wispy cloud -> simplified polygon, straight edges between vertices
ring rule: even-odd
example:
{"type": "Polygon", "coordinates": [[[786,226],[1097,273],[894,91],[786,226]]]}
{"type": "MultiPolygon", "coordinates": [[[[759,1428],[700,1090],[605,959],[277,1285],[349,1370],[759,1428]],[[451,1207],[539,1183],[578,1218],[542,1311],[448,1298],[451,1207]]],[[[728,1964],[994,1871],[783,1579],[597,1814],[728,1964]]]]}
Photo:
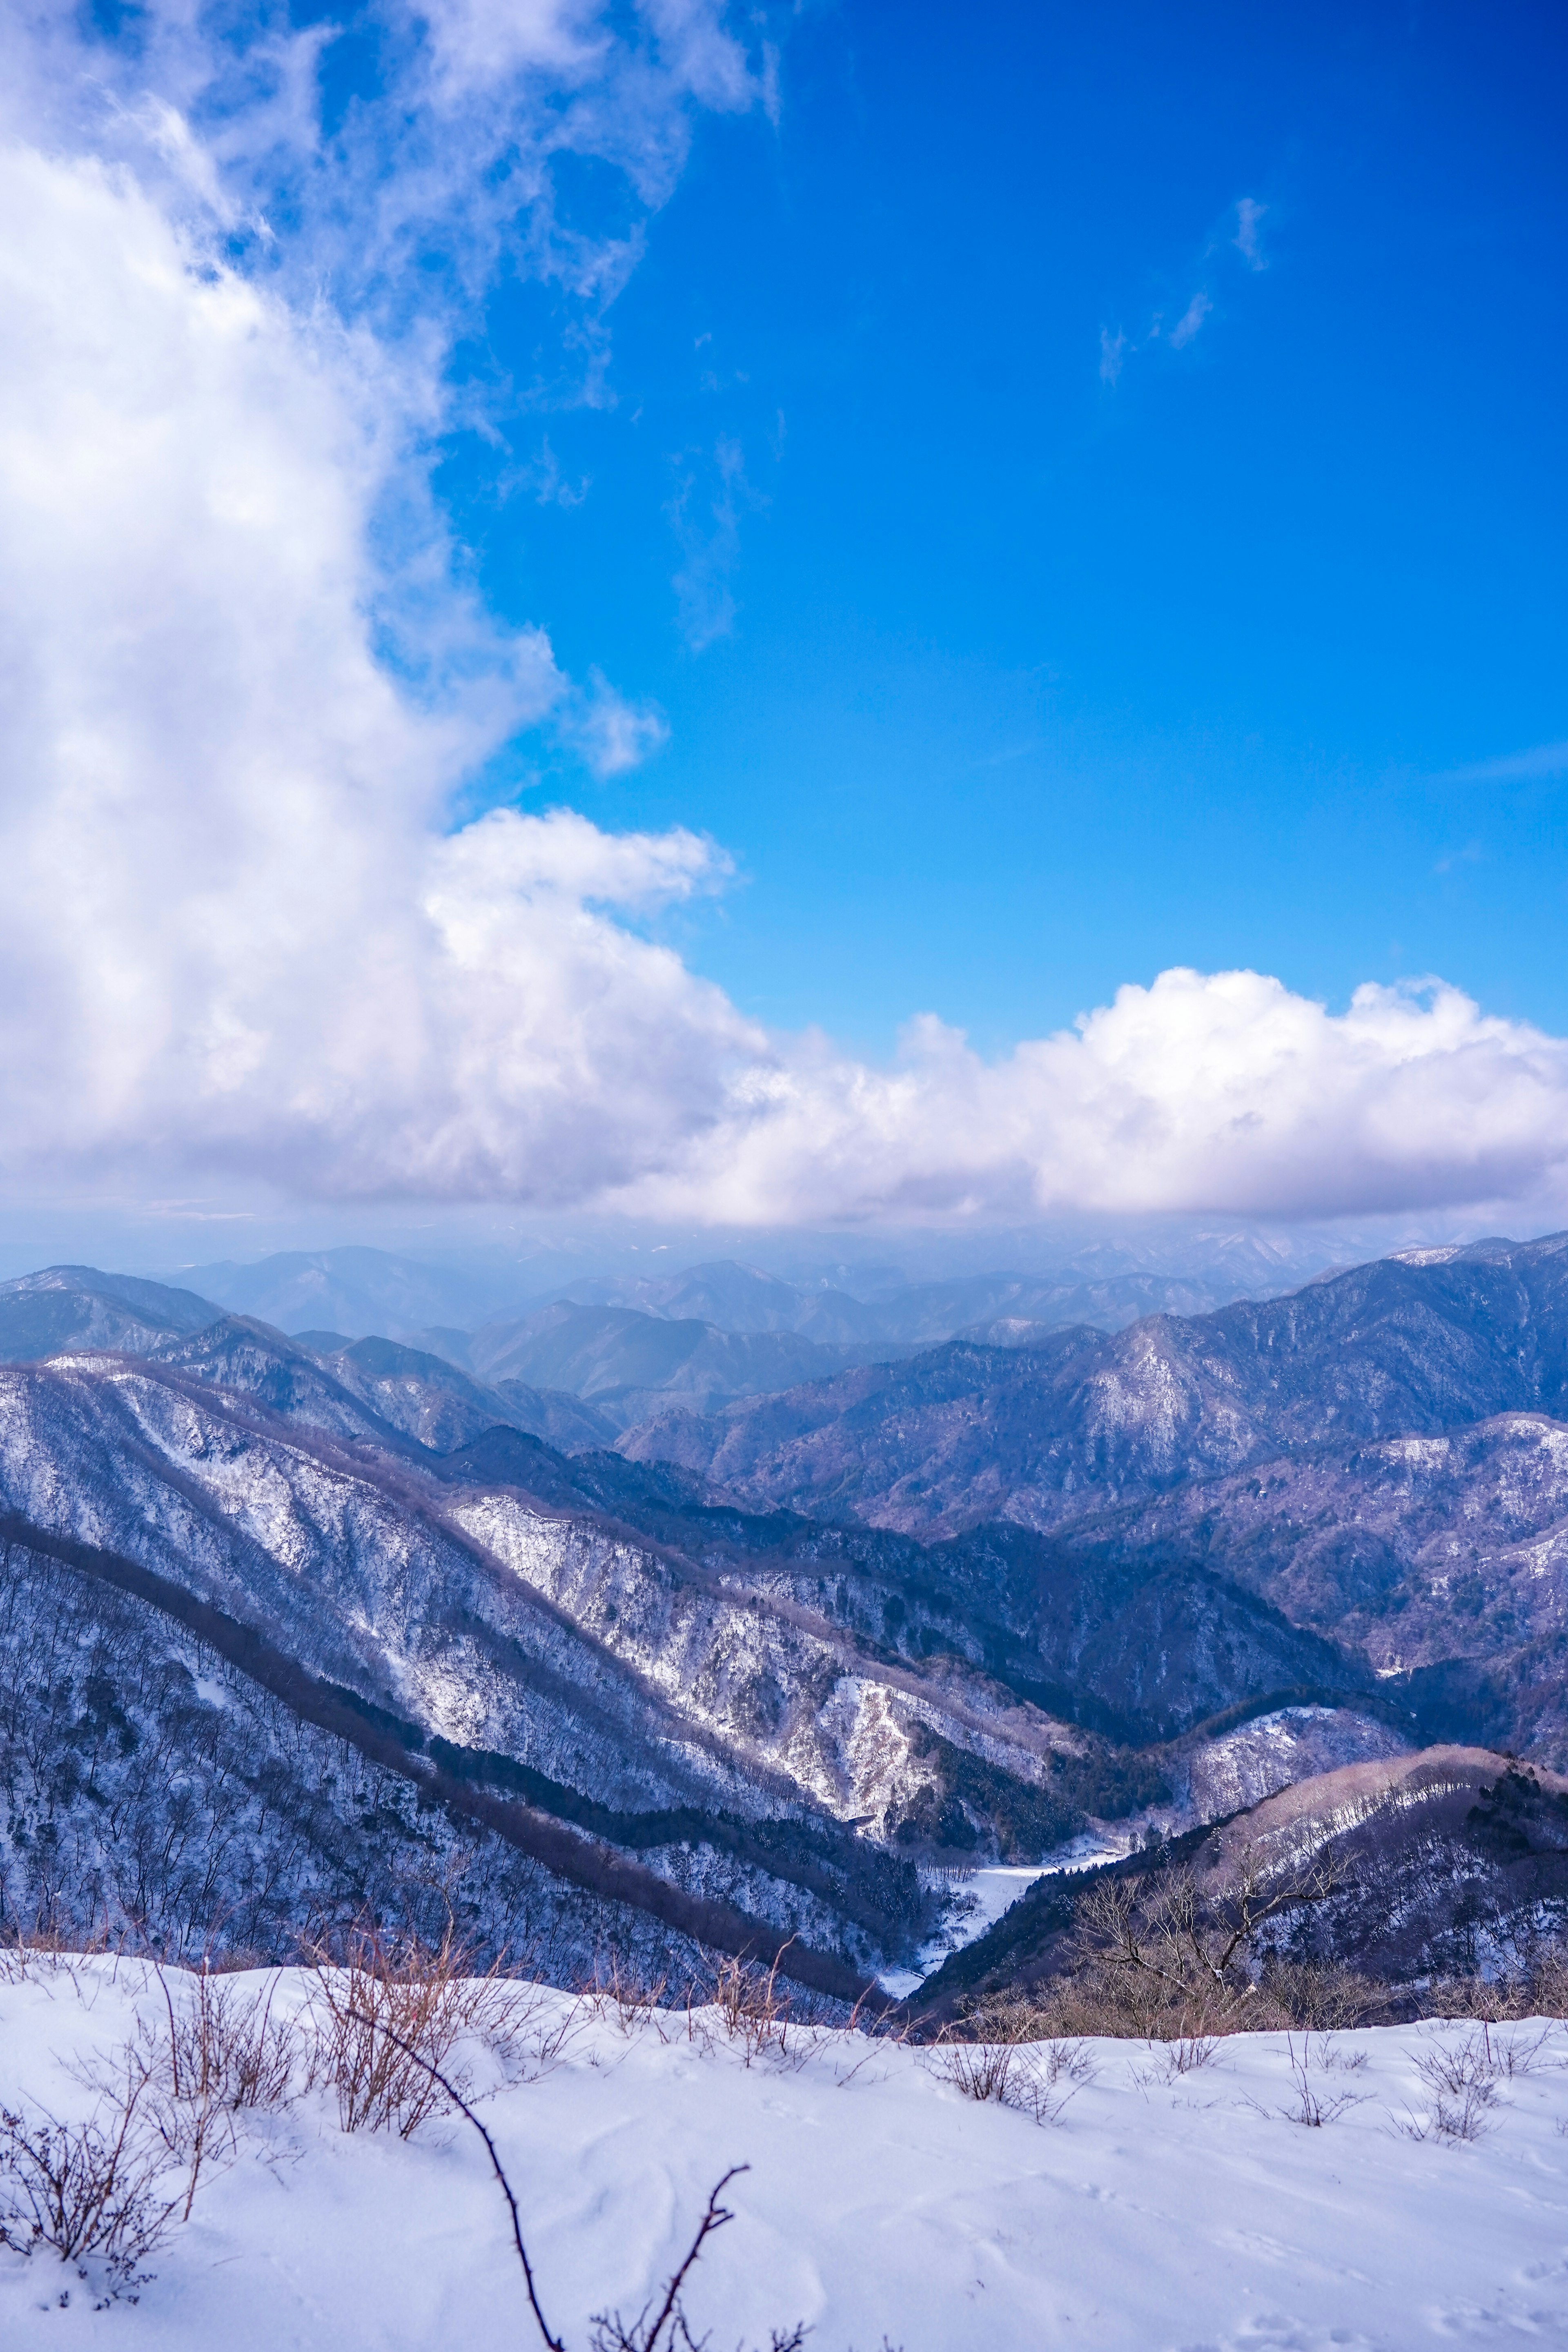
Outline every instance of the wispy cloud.
{"type": "Polygon", "coordinates": [[[534,457],[503,482],[503,489],[525,488],[539,506],[554,506],[569,510],[584,504],[591,487],[591,477],[585,474],[574,482],[567,478],[547,435],[534,457]]]}
{"type": "Polygon", "coordinates": [[[679,459],[677,488],[665,510],[681,551],[681,562],[672,577],[682,634],[689,649],[697,654],[732,631],[737,609],[732,582],[740,560],[742,516],[764,509],[769,501],[747,479],[743,447],[732,436],[721,436],[710,452],[679,459]]]}
{"type": "Polygon", "coordinates": [[[1568,740],[1563,740],[1440,772],[1430,778],[1434,782],[1464,784],[1530,780],[1568,773],[1568,740]]]}
{"type": "Polygon", "coordinates": [[[1205,245],[1193,273],[1199,278],[1173,325],[1167,325],[1168,310],[1154,310],[1139,337],[1131,336],[1123,326],[1101,326],[1100,337],[1100,379],[1109,390],[1115,390],[1130,360],[1160,345],[1179,352],[1191,347],[1216,309],[1215,273],[1223,273],[1227,261],[1234,274],[1237,255],[1249,271],[1258,272],[1268,267],[1260,242],[1261,225],[1268,207],[1252,196],[1243,196],[1229,210],[1205,245]]]}
{"type": "Polygon", "coordinates": [[[668,740],[668,727],[661,712],[649,705],[634,705],[614,688],[596,665],[590,668],[585,688],[574,689],[554,719],[554,733],[578,753],[595,776],[605,780],[637,767],[668,740]]]}
{"type": "Polygon", "coordinates": [[[1260,233],[1262,221],[1268,208],[1250,196],[1242,196],[1235,209],[1235,232],[1230,241],[1250,268],[1260,271],[1268,266],[1261,248],[1260,233]]]}
{"type": "Polygon", "coordinates": [[[1194,293],[1183,315],[1170,332],[1168,339],[1173,349],[1183,350],[1194,340],[1214,307],[1211,297],[1202,289],[1194,293]]]}

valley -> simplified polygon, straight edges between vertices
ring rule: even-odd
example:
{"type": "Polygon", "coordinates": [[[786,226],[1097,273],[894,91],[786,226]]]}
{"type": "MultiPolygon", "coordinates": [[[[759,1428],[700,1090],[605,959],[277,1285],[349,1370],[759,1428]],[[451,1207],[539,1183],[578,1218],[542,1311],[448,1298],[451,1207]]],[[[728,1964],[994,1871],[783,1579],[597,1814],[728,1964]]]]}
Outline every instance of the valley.
{"type": "MultiPolygon", "coordinates": [[[[566,1297],[514,1318],[409,1339],[306,1326],[293,1335],[175,1286],[68,1267],[0,1285],[0,1502],[11,1600],[5,1920],[100,1923],[180,1951],[210,1934],[283,1958],[306,1921],[373,1903],[427,1921],[444,1886],[485,1949],[549,1948],[557,1981],[577,1980],[609,1949],[690,1969],[700,1950],[785,1954],[785,1973],[843,2000],[951,1944],[966,1871],[1028,1866],[1081,1840],[1130,1859],[1342,1770],[1393,1769],[1441,1741],[1568,1764],[1563,1570],[1568,1536],[1568,1244],[1561,1238],[1406,1255],[1323,1277],[1286,1297],[990,1343],[808,1337],[799,1292],[739,1269],[699,1268],[630,1304],[566,1297]],[[776,1388],[752,1349],[858,1348],[868,1360],[776,1388]],[[696,1359],[752,1387],[703,1412],[696,1359]],[[730,1332],[678,1310],[696,1305],[763,1328],[730,1332]],[[24,1664],[36,1645],[55,1660],[37,1696],[24,1664]],[[144,1855],[167,1837],[182,1868],[151,1873],[144,1855]],[[131,1849],[106,1824],[141,1822],[131,1849]]],[[[1001,1278],[949,1287],[952,1312],[1040,1297],[1001,1278]]]]}

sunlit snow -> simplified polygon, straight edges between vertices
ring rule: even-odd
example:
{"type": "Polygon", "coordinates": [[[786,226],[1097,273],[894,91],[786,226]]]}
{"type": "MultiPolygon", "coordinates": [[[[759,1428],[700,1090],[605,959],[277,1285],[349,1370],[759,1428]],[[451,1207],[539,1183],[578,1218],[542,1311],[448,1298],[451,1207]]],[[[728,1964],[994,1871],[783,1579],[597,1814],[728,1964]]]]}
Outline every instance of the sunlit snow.
{"type": "MultiPolygon", "coordinates": [[[[752,2058],[706,2013],[671,2012],[631,2029],[542,1993],[541,2023],[569,2017],[574,2030],[552,2063],[494,2091],[482,2108],[515,2185],[550,2323],[576,2352],[597,2310],[637,2311],[683,2249],[709,2189],[731,2163],[751,2166],[730,2191],[737,2220],[714,2240],[690,2287],[691,2323],[724,2349],[805,2319],[813,2351],[1029,2352],[1065,2343],[1119,2352],[1321,2352],[1455,2342],[1562,2341],[1568,2330],[1568,2034],[1559,2024],[1500,2029],[1536,2060],[1500,2086],[1480,2140],[1415,2139],[1433,2105],[1417,2062],[1479,2030],[1460,2023],[1348,2033],[1305,2045],[1310,2082],[1342,2112],[1319,2128],[1304,2126],[1286,2036],[1237,2037],[1187,2074],[1142,2043],[1084,2044],[1091,2072],[1051,2123],[961,2095],[936,2053],[824,2032],[752,2058]]],[[[194,2218],[158,2254],[139,2302],[95,2311],[90,2286],[47,2255],[0,2254],[0,2340],[16,2352],[82,2343],[171,2352],[276,2352],[282,2347],[512,2352],[533,2342],[500,2200],[477,2138],[461,2121],[427,2127],[414,2140],[343,2134],[320,2094],[258,2125],[257,2140],[197,2197],[194,2218]]],[[[160,1999],[142,1967],[100,1961],[60,1974],[0,1986],[0,2105],[24,2095],[71,2116],[87,2103],[71,2063],[125,2039],[135,1999],[160,1999]]]]}

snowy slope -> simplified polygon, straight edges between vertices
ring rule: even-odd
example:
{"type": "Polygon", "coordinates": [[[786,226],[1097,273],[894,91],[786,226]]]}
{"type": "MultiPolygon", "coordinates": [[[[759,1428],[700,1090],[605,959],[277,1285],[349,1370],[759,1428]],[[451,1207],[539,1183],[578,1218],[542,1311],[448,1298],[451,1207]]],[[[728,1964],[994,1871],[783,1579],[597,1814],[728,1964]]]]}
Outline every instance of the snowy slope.
{"type": "MultiPolygon", "coordinates": [[[[1086,2044],[1096,2071],[1052,2125],[964,2098],[941,2076],[939,2056],[825,2032],[789,2060],[758,2059],[678,2016],[630,2033],[580,2013],[575,2036],[554,2066],[486,2100],[484,2111],[517,2188],[548,2316],[575,2352],[595,2310],[637,2310],[683,2247],[709,2188],[730,2162],[751,2163],[730,2194],[738,2219],[714,2241],[691,2286],[690,2317],[724,2348],[806,2319],[814,2352],[875,2352],[885,2339],[913,2352],[1036,2352],[1060,2344],[1111,2352],[1403,2352],[1421,2344],[1560,2342],[1568,2337],[1568,2034],[1562,2026],[1502,2029],[1521,2045],[1548,2036],[1535,2070],[1503,2084],[1486,2137],[1464,2146],[1400,2136],[1394,2119],[1430,2109],[1416,2062],[1472,2034],[1468,2026],[1405,2028],[1339,2036],[1316,2086],[1359,2101],[1321,2129],[1299,2126],[1284,2038],[1238,2037],[1187,2075],[1167,2075],[1142,2044],[1086,2044]]],[[[431,2126],[415,2141],[343,2137],[325,2106],[308,2101],[268,2126],[270,2164],[253,2153],[200,2193],[193,2221],[162,2252],[139,2304],[94,2312],[85,2288],[49,2258],[0,2255],[0,2340],[16,2352],[103,2343],[132,2352],[282,2352],[282,2347],[488,2352],[532,2344],[502,2206],[468,2126],[431,2126]]],[[[94,1962],[0,1989],[0,2104],[23,2093],[68,2115],[85,2104],[70,2063],[125,2038],[135,1996],[157,1998],[139,1967],[94,1962]]]]}
{"type": "MultiPolygon", "coordinates": [[[[46,1536],[121,1557],[265,1636],[283,1656],[429,1738],[522,1767],[618,1813],[714,1812],[800,1827],[809,1853],[763,1871],[734,1863],[731,1840],[691,1853],[694,1822],[637,1846],[658,1875],[866,1966],[905,1953],[921,1906],[911,1863],[856,1835],[855,1826],[919,1797],[936,1775],[921,1742],[978,1757],[993,1796],[1035,1798],[1059,1748],[1071,1761],[1086,1741],[959,1658],[907,1663],[880,1655],[835,1616],[831,1582],[815,1559],[781,1577],[630,1538],[598,1512],[539,1509],[510,1487],[463,1486],[370,1441],[363,1407],[303,1359],[299,1380],[318,1384],[313,1427],[178,1368],[83,1354],[0,1371],[0,1511],[46,1536]]],[[[245,1335],[223,1354],[226,1373],[243,1345],[271,1381],[273,1358],[245,1335]]],[[[634,1833],[598,1821],[595,1834],[634,1833]]]]}

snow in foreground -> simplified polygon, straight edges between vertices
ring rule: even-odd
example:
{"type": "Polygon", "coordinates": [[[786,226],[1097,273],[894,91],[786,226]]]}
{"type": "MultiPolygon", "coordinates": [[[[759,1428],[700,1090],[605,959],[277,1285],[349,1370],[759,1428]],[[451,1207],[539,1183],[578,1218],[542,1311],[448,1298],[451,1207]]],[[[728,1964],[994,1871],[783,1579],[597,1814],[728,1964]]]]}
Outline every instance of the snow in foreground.
{"type": "MultiPolygon", "coordinates": [[[[692,2038],[683,2015],[632,2030],[543,1993],[536,2023],[574,2029],[544,2070],[499,2088],[481,2105],[517,2190],[548,2318],[576,2352],[597,2310],[637,2311],[684,2248],[710,2187],[731,2163],[751,2164],[728,2194],[738,2218],[712,2241],[688,2298],[695,2333],[712,2326],[716,2352],[805,2319],[813,2352],[877,2352],[885,2338],[906,2352],[1034,2352],[1057,2344],[1181,2352],[1568,2340],[1568,2030],[1555,2024],[1493,2030],[1531,2063],[1497,2081],[1479,2140],[1407,2137],[1395,2125],[1433,2115],[1432,2054],[1463,2053],[1479,2029],[1452,2024],[1349,2033],[1310,2043],[1306,2086],[1336,2117],[1306,2126],[1285,2036],[1237,2037],[1184,2074],[1139,2043],[1082,2044],[1093,2070],[1051,2122],[967,2097],[942,2074],[941,2056],[826,2032],[752,2060],[708,2017],[692,2038]]],[[[335,2107],[320,2093],[258,2126],[247,2153],[198,2193],[193,2219],[161,2249],[139,2300],[94,2310],[91,2292],[51,2255],[0,2254],[0,2341],[12,2352],[83,2343],[174,2352],[277,2352],[289,2347],[495,2352],[535,2346],[500,2201],[477,2136],[458,2120],[426,2126],[413,2141],[339,2131],[335,2107]]],[[[88,1960],[0,1985],[0,2107],[24,2097],[67,2118],[87,2111],[79,2065],[129,2038],[138,2006],[163,2000],[142,1966],[88,1960]]],[[[305,1979],[285,1976],[279,1997],[298,2000],[305,1979]]]]}

